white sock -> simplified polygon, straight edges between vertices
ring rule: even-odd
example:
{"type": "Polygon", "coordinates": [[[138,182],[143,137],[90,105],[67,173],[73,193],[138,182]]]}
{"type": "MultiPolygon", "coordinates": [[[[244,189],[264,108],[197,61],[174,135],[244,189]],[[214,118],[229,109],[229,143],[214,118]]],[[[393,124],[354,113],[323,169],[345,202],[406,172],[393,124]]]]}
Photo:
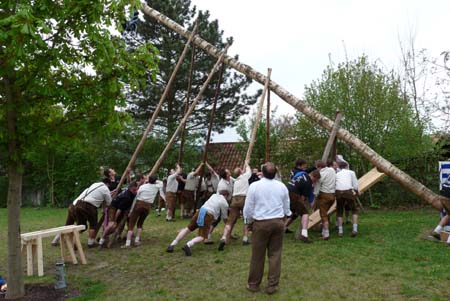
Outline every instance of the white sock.
{"type": "Polygon", "coordinates": [[[135,242],[139,242],[140,241],[140,237],[138,236],[135,237],[135,242]]]}
{"type": "Polygon", "coordinates": [[[301,231],[301,235],[305,237],[308,237],[308,233],[307,229],[302,229],[301,231]]]}
{"type": "Polygon", "coordinates": [[[353,231],[356,232],[358,231],[358,225],[357,224],[353,224],[353,231]]]}
{"type": "Polygon", "coordinates": [[[192,247],[194,244],[195,243],[191,240],[187,242],[187,246],[190,248],[192,248],[192,247]]]}
{"type": "Polygon", "coordinates": [[[339,234],[343,234],[343,227],[342,226],[338,226],[338,232],[339,234]]]}
{"type": "Polygon", "coordinates": [[[243,236],[243,241],[246,242],[248,241],[248,236],[246,235],[243,236]]]}
{"type": "Polygon", "coordinates": [[[93,245],[95,241],[93,238],[88,238],[88,245],[93,245]]]}
{"type": "Polygon", "coordinates": [[[211,234],[209,232],[208,236],[208,240],[211,240],[211,234]]]}
{"type": "Polygon", "coordinates": [[[220,239],[225,241],[226,239],[226,237],[225,236],[221,236],[223,237],[220,239]]]}
{"type": "Polygon", "coordinates": [[[178,244],[178,241],[177,240],[173,240],[171,244],[169,245],[174,246],[178,244]]]}
{"type": "Polygon", "coordinates": [[[99,244],[102,245],[105,241],[106,240],[102,237],[101,239],[100,237],[99,244]]]}
{"type": "Polygon", "coordinates": [[[438,225],[434,230],[434,232],[439,233],[441,233],[442,229],[442,226],[438,225]]]}
{"type": "Polygon", "coordinates": [[[322,230],[322,236],[325,237],[329,237],[329,230],[322,230]]]}
{"type": "Polygon", "coordinates": [[[127,246],[131,246],[131,240],[128,240],[127,238],[125,246],[126,245],[127,246]]]}

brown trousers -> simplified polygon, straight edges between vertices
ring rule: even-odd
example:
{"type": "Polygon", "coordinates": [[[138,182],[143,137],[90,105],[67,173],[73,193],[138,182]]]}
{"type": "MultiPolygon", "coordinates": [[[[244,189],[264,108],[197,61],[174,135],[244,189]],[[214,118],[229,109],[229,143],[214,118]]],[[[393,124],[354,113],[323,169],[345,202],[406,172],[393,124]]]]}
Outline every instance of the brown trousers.
{"type": "Polygon", "coordinates": [[[275,219],[256,221],[253,223],[252,246],[252,252],[248,282],[249,287],[255,288],[260,286],[263,277],[266,249],[269,263],[267,287],[274,287],[278,286],[281,272],[281,261],[282,247],[284,232],[284,220],[280,218],[275,219]]]}

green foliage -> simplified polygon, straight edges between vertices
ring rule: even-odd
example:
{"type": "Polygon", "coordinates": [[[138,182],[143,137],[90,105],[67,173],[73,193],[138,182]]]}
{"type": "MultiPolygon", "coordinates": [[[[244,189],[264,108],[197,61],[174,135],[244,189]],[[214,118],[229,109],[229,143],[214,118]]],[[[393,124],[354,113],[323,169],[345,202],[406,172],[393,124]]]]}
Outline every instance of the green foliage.
{"type": "MultiPolygon", "coordinates": [[[[156,83],[152,85],[147,85],[136,92],[128,94],[129,109],[138,120],[146,121],[153,112],[168,81],[176,63],[187,41],[177,34],[145,16],[145,22],[139,22],[137,28],[137,34],[129,35],[127,39],[128,44],[133,46],[145,42],[155,45],[159,49],[160,65],[156,83]]],[[[225,127],[234,125],[239,117],[248,113],[250,105],[255,103],[257,95],[248,95],[245,91],[252,82],[249,78],[226,67],[223,78],[220,95],[218,99],[213,130],[221,133],[225,127]]],[[[171,136],[183,116],[187,94],[192,48],[187,54],[172,86],[168,93],[168,96],[156,122],[156,130],[162,135],[171,136]]],[[[187,136],[197,133],[201,133],[204,139],[209,123],[209,118],[218,78],[218,71],[188,121],[187,126],[187,136]]],[[[196,8],[191,8],[191,0],[158,0],[149,2],[151,6],[185,27],[192,29],[194,20],[197,14],[196,8]]],[[[217,20],[210,20],[209,12],[198,11],[199,25],[198,34],[219,49],[223,49],[227,43],[232,43],[232,37],[225,38],[217,20]]],[[[216,60],[200,49],[195,49],[195,58],[192,85],[191,101],[195,98],[216,60]]]]}
{"type": "MultiPolygon", "coordinates": [[[[316,81],[305,87],[305,102],[312,106],[330,119],[334,119],[336,110],[343,111],[344,117],[340,126],[355,135],[384,157],[393,162],[399,162],[403,159],[418,157],[425,152],[432,150],[431,140],[424,133],[423,128],[415,117],[412,107],[401,95],[400,85],[399,81],[393,72],[386,73],[374,63],[370,63],[365,55],[356,60],[340,64],[336,67],[329,66],[324,72],[321,79],[316,81]]],[[[308,153],[315,147],[315,157],[320,159],[328,134],[302,116],[298,114],[298,123],[297,132],[300,140],[306,142],[301,144],[300,153],[308,153]]],[[[338,153],[342,154],[359,173],[365,173],[370,167],[368,162],[348,146],[339,142],[337,147],[338,153]]]]}

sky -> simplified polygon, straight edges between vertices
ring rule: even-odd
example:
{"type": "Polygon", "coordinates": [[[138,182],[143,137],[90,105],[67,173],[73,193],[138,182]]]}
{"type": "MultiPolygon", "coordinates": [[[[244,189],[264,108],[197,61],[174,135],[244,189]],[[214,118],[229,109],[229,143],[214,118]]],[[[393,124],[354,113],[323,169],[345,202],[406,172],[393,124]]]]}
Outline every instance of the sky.
{"type": "MultiPolygon", "coordinates": [[[[320,78],[323,71],[331,61],[335,64],[345,61],[347,57],[350,61],[364,54],[368,55],[370,60],[379,62],[388,70],[399,69],[401,56],[400,41],[407,43],[411,34],[415,36],[416,49],[426,48],[431,56],[438,57],[443,50],[450,50],[449,36],[450,30],[450,1],[438,0],[421,1],[417,0],[380,0],[376,1],[362,0],[357,1],[345,0],[317,0],[313,1],[295,0],[281,0],[277,1],[261,0],[192,0],[192,4],[201,10],[210,10],[211,19],[218,19],[225,36],[233,36],[234,43],[227,53],[231,55],[238,54],[240,61],[251,66],[262,73],[266,73],[268,67],[272,68],[272,79],[295,95],[303,97],[304,86],[320,78]]],[[[277,115],[293,114],[294,109],[272,93],[271,101],[277,108],[277,115]]],[[[233,129],[229,128],[222,134],[214,134],[213,142],[239,141],[239,137],[233,129]]],[[[256,90],[262,88],[259,84],[255,83],[252,89],[256,90]]]]}

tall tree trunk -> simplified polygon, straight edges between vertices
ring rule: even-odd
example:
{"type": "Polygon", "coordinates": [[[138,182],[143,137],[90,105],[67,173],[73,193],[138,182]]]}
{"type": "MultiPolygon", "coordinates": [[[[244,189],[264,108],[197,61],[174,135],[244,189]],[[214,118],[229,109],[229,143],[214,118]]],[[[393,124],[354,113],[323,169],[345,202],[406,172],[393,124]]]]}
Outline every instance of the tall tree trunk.
{"type": "MultiPolygon", "coordinates": [[[[438,195],[379,155],[367,145],[355,136],[341,127],[337,133],[337,137],[359,152],[362,156],[368,160],[382,172],[389,176],[406,188],[439,210],[443,207],[440,200],[442,197],[438,195]]],[[[271,80],[269,85],[271,90],[281,98],[323,128],[329,131],[333,128],[334,122],[302,101],[280,86],[275,81],[271,80]]],[[[143,12],[160,23],[184,37],[188,38],[190,34],[183,27],[159,12],[150,7],[146,4],[142,2],[141,7],[143,12]]],[[[224,63],[253,79],[261,84],[265,83],[266,77],[249,66],[241,63],[230,56],[225,56],[224,63]]],[[[192,40],[196,46],[216,58],[220,56],[221,52],[211,44],[197,36],[192,40]]]]}
{"type": "Polygon", "coordinates": [[[8,283],[7,298],[15,299],[24,296],[24,290],[23,273],[21,259],[20,219],[20,210],[22,195],[22,166],[20,152],[17,137],[17,106],[18,100],[15,99],[12,87],[13,85],[11,81],[7,76],[3,78],[6,95],[6,117],[8,132],[8,190],[7,197],[8,219],[8,283]]]}

